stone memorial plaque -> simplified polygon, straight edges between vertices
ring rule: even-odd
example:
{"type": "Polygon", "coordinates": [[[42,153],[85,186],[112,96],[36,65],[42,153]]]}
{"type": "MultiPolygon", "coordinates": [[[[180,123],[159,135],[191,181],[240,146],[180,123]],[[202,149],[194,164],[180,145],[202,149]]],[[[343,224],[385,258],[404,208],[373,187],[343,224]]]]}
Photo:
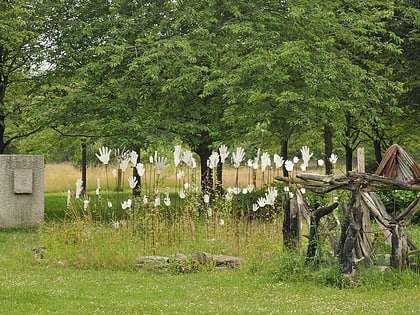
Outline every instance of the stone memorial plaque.
{"type": "Polygon", "coordinates": [[[14,170],[14,193],[17,194],[32,194],[33,190],[33,170],[31,169],[16,169],[18,170],[14,170]]]}

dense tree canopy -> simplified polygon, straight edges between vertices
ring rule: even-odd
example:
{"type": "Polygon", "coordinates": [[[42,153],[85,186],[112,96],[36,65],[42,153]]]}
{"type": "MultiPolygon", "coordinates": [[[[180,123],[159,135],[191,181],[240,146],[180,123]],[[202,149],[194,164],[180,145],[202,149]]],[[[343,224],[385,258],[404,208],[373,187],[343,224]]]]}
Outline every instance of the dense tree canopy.
{"type": "Polygon", "coordinates": [[[234,145],[245,145],[252,149],[259,147],[281,149],[283,156],[288,157],[289,139],[309,138],[313,145],[324,146],[324,160],[335,150],[343,148],[347,158],[347,170],[351,169],[352,153],[363,141],[369,141],[375,149],[376,160],[380,160],[381,153],[390,143],[418,139],[420,135],[412,132],[410,125],[419,121],[418,40],[419,9],[417,2],[411,0],[362,2],[349,0],[335,1],[229,1],[209,0],[174,1],[164,0],[139,2],[132,0],[95,1],[79,0],[43,0],[36,6],[19,7],[6,2],[0,14],[10,32],[1,32],[0,51],[1,78],[0,121],[3,149],[8,140],[48,125],[62,135],[106,141],[134,147],[145,146],[163,139],[180,139],[200,156],[204,172],[208,157],[221,141],[234,145]],[[17,135],[5,134],[5,117],[13,114],[8,122],[13,126],[22,124],[22,119],[30,118],[38,124],[25,124],[17,135]],[[6,95],[5,88],[11,84],[12,70],[14,79],[37,79],[37,89],[26,80],[22,80],[6,95]],[[27,118],[26,111],[16,110],[17,103],[35,106],[27,118]],[[39,58],[43,58],[45,71],[33,73],[39,58]],[[28,11],[40,17],[34,27],[28,11]],[[24,55],[14,59],[16,52],[24,55]],[[10,66],[13,60],[18,67],[10,66]]]}

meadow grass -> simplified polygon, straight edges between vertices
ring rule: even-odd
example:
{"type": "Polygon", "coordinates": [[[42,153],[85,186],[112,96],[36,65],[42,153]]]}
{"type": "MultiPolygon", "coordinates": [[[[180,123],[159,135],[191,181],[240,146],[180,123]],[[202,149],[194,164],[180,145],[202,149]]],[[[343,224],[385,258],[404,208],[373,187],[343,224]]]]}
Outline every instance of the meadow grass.
{"type": "MultiPolygon", "coordinates": [[[[81,173],[68,164],[46,165],[45,180],[45,206],[46,222],[38,229],[0,229],[0,314],[236,314],[417,314],[420,306],[419,292],[420,272],[412,270],[380,272],[373,266],[359,265],[356,277],[348,278],[340,274],[338,260],[325,258],[321,266],[305,265],[306,239],[300,249],[289,251],[282,249],[281,214],[277,217],[234,220],[229,214],[232,210],[224,205],[209,219],[199,213],[197,200],[184,201],[179,213],[161,213],[150,207],[137,205],[136,217],[128,212],[126,217],[116,222],[97,214],[102,201],[92,201],[88,211],[83,210],[82,201],[72,199],[71,208],[67,208],[67,189],[74,190],[74,183],[81,173]],[[163,255],[171,258],[179,252],[189,256],[198,251],[216,254],[236,255],[244,259],[242,267],[217,272],[212,266],[195,269],[191,272],[182,272],[172,262],[164,268],[136,268],[138,257],[144,255],[163,255]],[[32,250],[44,247],[48,250],[42,258],[32,250]]],[[[97,176],[104,187],[105,179],[104,167],[88,167],[88,193],[93,197],[97,176]]],[[[131,195],[129,190],[117,193],[111,189],[109,197],[115,205],[131,195]]],[[[412,226],[409,231],[416,244],[420,243],[420,227],[412,226]]],[[[235,178],[234,170],[225,170],[226,182],[235,178]]],[[[175,170],[169,170],[172,175],[175,184],[175,170]]],[[[245,171],[241,176],[248,178],[245,171]]]]}
{"type": "Polygon", "coordinates": [[[266,257],[266,263],[256,268],[252,262],[246,263],[241,269],[220,271],[204,271],[186,274],[167,271],[137,270],[133,268],[79,268],[35,261],[32,254],[32,248],[38,246],[40,241],[40,231],[34,229],[0,230],[1,265],[0,274],[0,314],[297,314],[417,314],[420,306],[418,275],[409,272],[380,274],[383,278],[380,283],[360,284],[352,287],[340,288],[298,278],[297,273],[308,272],[310,269],[301,269],[300,259],[295,254],[290,262],[290,254],[274,254],[273,258],[266,257]],[[278,273],[289,274],[289,278],[279,279],[278,273]]]}

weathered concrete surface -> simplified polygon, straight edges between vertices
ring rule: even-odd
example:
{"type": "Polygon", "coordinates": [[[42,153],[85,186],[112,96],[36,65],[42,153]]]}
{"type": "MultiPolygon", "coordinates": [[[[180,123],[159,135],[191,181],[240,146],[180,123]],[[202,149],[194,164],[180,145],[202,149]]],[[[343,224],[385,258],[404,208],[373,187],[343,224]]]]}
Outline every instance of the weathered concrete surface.
{"type": "Polygon", "coordinates": [[[0,155],[0,227],[37,226],[43,223],[44,217],[44,158],[40,155],[0,155]]]}

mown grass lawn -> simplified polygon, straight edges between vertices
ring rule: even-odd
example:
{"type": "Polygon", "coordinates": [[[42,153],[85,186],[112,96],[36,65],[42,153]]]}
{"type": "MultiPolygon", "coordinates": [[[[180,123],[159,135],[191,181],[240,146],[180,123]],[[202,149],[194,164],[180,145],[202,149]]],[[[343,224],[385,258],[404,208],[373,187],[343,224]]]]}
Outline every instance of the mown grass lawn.
{"type": "Polygon", "coordinates": [[[7,314],[418,314],[420,307],[420,283],[407,286],[368,287],[364,286],[344,289],[331,288],[314,284],[300,282],[296,283],[275,281],[268,273],[252,272],[245,266],[241,270],[209,271],[187,274],[177,274],[173,272],[166,272],[127,270],[85,270],[46,264],[41,264],[33,259],[32,248],[38,244],[38,233],[34,230],[2,230],[0,234],[0,314],[7,314]]]}

